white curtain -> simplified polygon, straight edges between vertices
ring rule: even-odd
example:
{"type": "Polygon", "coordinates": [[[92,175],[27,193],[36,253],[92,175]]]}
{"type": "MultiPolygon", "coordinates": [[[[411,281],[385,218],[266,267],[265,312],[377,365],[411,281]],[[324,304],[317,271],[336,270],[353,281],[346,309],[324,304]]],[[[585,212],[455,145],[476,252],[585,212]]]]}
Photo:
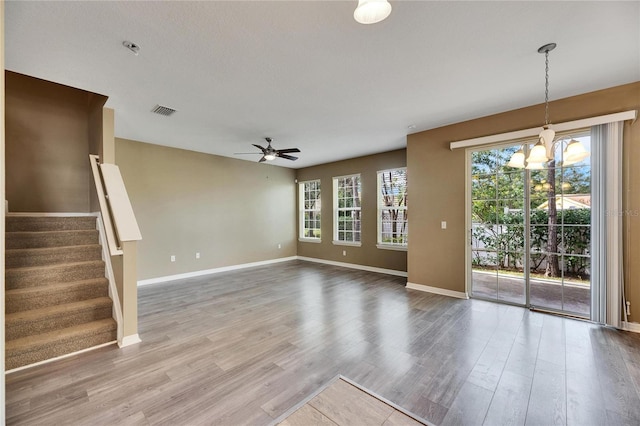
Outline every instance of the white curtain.
{"type": "Polygon", "coordinates": [[[616,122],[591,127],[592,197],[592,206],[591,221],[592,229],[591,252],[592,269],[591,282],[592,288],[591,299],[591,320],[622,329],[621,315],[626,312],[624,307],[623,249],[622,222],[623,218],[622,201],[622,160],[623,138],[623,122],[616,122]]]}

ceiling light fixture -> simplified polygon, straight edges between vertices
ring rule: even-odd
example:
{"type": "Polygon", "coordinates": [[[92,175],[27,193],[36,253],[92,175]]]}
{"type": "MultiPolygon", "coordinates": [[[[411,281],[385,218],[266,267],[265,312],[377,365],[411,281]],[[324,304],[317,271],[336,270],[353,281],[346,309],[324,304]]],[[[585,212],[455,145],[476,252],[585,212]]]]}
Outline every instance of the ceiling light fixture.
{"type": "Polygon", "coordinates": [[[359,0],[358,5],[354,12],[354,18],[358,23],[365,24],[374,24],[380,22],[385,19],[390,15],[392,8],[391,4],[386,0],[359,0]]]}
{"type": "MultiPolygon", "coordinates": [[[[550,43],[540,47],[537,52],[545,54],[545,123],[542,130],[539,135],[538,141],[529,152],[529,156],[525,159],[524,146],[515,152],[507,165],[514,168],[543,169],[543,164],[554,159],[554,144],[555,132],[549,123],[549,52],[556,48],[556,43],[550,43]]],[[[563,165],[568,165],[577,163],[588,157],[590,154],[579,141],[572,139],[567,146],[563,154],[563,165]]]]}

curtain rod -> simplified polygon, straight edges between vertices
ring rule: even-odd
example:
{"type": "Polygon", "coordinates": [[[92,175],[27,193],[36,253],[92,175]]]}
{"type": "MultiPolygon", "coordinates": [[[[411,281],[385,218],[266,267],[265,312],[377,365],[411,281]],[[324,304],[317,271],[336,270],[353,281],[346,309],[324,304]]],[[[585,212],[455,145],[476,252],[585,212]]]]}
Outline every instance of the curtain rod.
{"type": "MultiPolygon", "coordinates": [[[[541,127],[520,130],[498,134],[463,140],[450,142],[450,150],[491,144],[504,141],[522,139],[537,136],[543,128],[541,127]]],[[[622,112],[561,123],[555,124],[551,124],[550,127],[557,132],[568,131],[603,124],[614,122],[630,120],[636,120],[637,116],[637,110],[631,110],[622,112]]]]}

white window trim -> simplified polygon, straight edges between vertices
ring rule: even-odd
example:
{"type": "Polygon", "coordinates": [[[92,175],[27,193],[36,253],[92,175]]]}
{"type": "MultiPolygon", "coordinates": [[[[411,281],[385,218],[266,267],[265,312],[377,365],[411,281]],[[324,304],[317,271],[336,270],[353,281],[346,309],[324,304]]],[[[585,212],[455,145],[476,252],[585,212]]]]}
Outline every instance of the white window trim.
{"type": "Polygon", "coordinates": [[[408,251],[408,247],[407,244],[401,244],[403,245],[397,244],[383,243],[379,243],[375,246],[379,249],[389,250],[396,251],[408,251]]]}
{"type": "Polygon", "coordinates": [[[363,243],[359,242],[353,242],[343,241],[333,240],[332,243],[334,245],[344,246],[361,247],[363,243]]]}
{"type": "Polygon", "coordinates": [[[298,240],[299,242],[316,243],[320,243],[322,242],[321,238],[300,237],[299,237],[298,240]]]}
{"type": "MultiPolygon", "coordinates": [[[[304,196],[304,190],[305,184],[313,182],[321,183],[321,179],[311,179],[313,180],[302,181],[298,183],[298,191],[299,211],[299,215],[298,219],[299,223],[298,236],[298,241],[302,242],[306,242],[321,243],[321,238],[311,237],[304,237],[304,211],[305,213],[304,204],[305,199],[304,196]]],[[[319,210],[313,210],[321,213],[321,209],[319,210]]],[[[322,191],[321,187],[319,191],[322,191]]]]}
{"type": "MultiPolygon", "coordinates": [[[[360,183],[361,190],[360,193],[360,202],[362,205],[362,184],[361,173],[353,174],[339,176],[332,177],[333,188],[333,192],[332,196],[333,200],[333,238],[332,243],[335,245],[351,246],[356,247],[361,247],[362,242],[342,241],[338,240],[338,180],[341,179],[353,177],[357,177],[360,183]]],[[[362,207],[353,207],[342,209],[343,210],[360,211],[360,220],[362,223],[362,207]]],[[[362,230],[361,232],[361,239],[362,237],[362,230]]]]}
{"type": "MultiPolygon", "coordinates": [[[[377,188],[377,242],[376,247],[379,249],[393,250],[400,251],[407,251],[407,243],[402,244],[394,243],[385,243],[381,241],[382,232],[381,203],[381,194],[380,175],[383,173],[389,172],[397,170],[404,170],[406,173],[407,167],[399,167],[395,168],[382,170],[376,172],[377,188]]],[[[400,206],[399,209],[406,211],[408,210],[408,206],[400,206]]]]}

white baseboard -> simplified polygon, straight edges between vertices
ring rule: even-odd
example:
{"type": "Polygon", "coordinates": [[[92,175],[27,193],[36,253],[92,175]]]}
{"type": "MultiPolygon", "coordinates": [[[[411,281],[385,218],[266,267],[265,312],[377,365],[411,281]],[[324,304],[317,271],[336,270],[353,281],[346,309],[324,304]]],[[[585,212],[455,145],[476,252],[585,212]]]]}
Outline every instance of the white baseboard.
{"type": "Polygon", "coordinates": [[[636,333],[640,333],[640,323],[632,322],[624,322],[623,320],[622,325],[622,330],[628,331],[636,333]]]}
{"type": "Polygon", "coordinates": [[[138,281],[138,286],[142,286],[196,277],[218,273],[278,263],[294,260],[300,260],[331,265],[336,266],[367,271],[404,277],[408,276],[408,272],[348,263],[327,260],[300,256],[291,256],[289,257],[281,258],[235,265],[216,268],[185,273],[148,279],[138,281]]]}
{"type": "Polygon", "coordinates": [[[469,299],[467,292],[462,292],[454,291],[446,289],[408,282],[407,281],[406,288],[441,295],[462,299],[469,299]]]}
{"type": "Polygon", "coordinates": [[[185,273],[148,279],[138,281],[138,286],[141,286],[160,283],[190,278],[224,272],[259,266],[261,266],[298,259],[296,255],[290,257],[280,258],[268,260],[235,265],[227,266],[216,268],[185,273]]]}
{"type": "Polygon", "coordinates": [[[295,257],[299,260],[325,264],[342,267],[366,271],[397,276],[404,277],[408,276],[407,272],[403,271],[382,268],[374,267],[363,265],[327,260],[315,258],[311,258],[302,256],[295,257]]]}
{"type": "Polygon", "coordinates": [[[118,346],[121,348],[132,345],[137,344],[142,342],[139,336],[139,334],[133,334],[135,335],[131,335],[125,336],[123,337],[121,342],[118,342],[118,346]]]}

